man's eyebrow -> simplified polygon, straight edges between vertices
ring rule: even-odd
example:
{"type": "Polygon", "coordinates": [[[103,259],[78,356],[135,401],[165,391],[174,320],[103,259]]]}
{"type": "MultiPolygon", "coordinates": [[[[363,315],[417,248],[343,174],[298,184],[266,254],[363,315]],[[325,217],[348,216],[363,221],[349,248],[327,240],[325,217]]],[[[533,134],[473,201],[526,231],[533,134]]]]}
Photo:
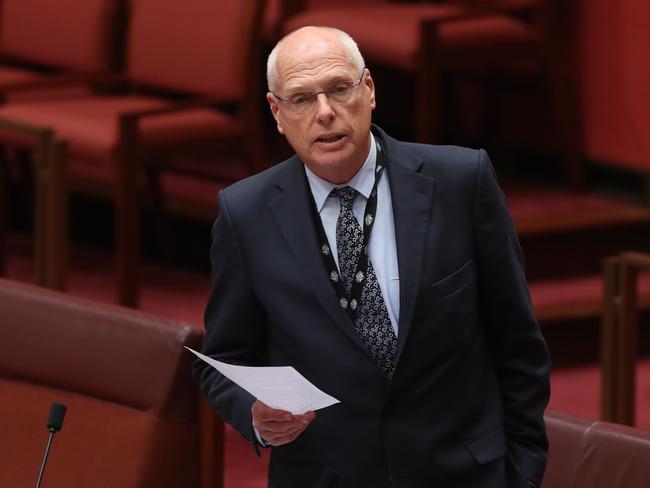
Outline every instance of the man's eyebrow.
{"type": "Polygon", "coordinates": [[[349,73],[338,73],[330,76],[317,85],[320,88],[311,87],[307,87],[304,85],[299,83],[294,85],[290,83],[284,87],[284,91],[288,93],[310,93],[314,92],[319,91],[332,85],[340,82],[352,80],[349,73]]]}

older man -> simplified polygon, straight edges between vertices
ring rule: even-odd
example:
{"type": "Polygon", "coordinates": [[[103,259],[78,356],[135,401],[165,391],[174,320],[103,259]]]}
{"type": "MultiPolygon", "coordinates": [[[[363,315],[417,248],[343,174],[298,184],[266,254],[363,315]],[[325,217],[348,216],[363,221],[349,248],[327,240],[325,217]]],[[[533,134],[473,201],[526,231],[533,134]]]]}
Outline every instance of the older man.
{"type": "Polygon", "coordinates": [[[227,188],[219,194],[220,213],[213,230],[212,260],[213,290],[207,306],[204,353],[222,361],[251,365],[290,365],[342,403],[322,410],[295,415],[268,407],[199,361],[194,373],[213,408],[255,445],[272,446],[269,486],[305,488],[314,486],[359,487],[523,488],[541,484],[548,449],[542,415],[549,396],[547,349],[532,313],[517,237],[485,151],[397,142],[370,122],[375,103],[375,84],[355,43],[347,34],[334,29],[309,27],[294,32],[279,42],[268,59],[268,101],[279,131],[285,136],[297,154],[269,170],[227,188]]]}

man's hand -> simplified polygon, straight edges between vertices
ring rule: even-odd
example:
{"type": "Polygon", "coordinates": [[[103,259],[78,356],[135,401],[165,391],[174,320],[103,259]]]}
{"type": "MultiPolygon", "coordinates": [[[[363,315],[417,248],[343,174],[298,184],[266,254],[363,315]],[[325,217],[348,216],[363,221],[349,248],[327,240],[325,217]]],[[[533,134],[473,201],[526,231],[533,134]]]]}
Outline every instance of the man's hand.
{"type": "Polygon", "coordinates": [[[307,427],[315,417],[315,413],[312,410],[300,415],[295,415],[287,411],[271,408],[257,399],[252,406],[252,424],[266,444],[277,446],[286,444],[296,439],[307,427]]]}

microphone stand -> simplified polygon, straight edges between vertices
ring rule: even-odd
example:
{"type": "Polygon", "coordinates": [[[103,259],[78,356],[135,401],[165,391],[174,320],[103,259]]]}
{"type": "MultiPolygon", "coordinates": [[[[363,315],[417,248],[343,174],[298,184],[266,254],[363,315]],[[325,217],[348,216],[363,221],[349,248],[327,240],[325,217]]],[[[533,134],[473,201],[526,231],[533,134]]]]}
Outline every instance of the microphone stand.
{"type": "Polygon", "coordinates": [[[41,466],[36,485],[36,488],[40,487],[45,468],[49,453],[49,452],[56,430],[51,429],[41,466]]]}
{"type": "Polygon", "coordinates": [[[67,409],[65,405],[58,403],[53,403],[50,410],[50,413],[47,420],[46,426],[49,432],[49,437],[36,484],[36,488],[40,488],[46,464],[55,433],[61,429],[67,409]]]}

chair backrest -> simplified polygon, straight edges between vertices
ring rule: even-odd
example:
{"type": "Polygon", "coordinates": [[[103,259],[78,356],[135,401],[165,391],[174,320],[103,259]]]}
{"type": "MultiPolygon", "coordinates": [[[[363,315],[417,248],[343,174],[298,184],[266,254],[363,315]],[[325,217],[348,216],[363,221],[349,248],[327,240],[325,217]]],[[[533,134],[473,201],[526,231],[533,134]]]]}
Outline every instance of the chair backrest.
{"type": "MultiPolygon", "coordinates": [[[[352,3],[348,0],[268,0],[263,17],[263,39],[268,43],[273,44],[279,40],[282,34],[282,23],[290,16],[306,9],[319,9],[333,7],[350,6],[352,3]]],[[[389,0],[357,0],[352,4],[356,6],[387,3],[389,0]]]]}
{"type": "Polygon", "coordinates": [[[215,97],[220,101],[238,101],[249,93],[249,64],[255,53],[259,36],[259,26],[263,4],[263,0],[132,0],[127,48],[127,73],[134,82],[157,88],[215,97]]]}
{"type": "Polygon", "coordinates": [[[574,486],[574,481],[581,455],[584,434],[592,422],[588,420],[557,412],[547,412],[545,418],[549,443],[548,463],[544,477],[542,488],[570,488],[574,486]]]}
{"type": "Polygon", "coordinates": [[[592,421],[557,412],[549,412],[545,415],[549,441],[549,459],[543,483],[541,488],[646,488],[650,479],[650,433],[630,427],[599,421],[592,421]]]}
{"type": "Polygon", "coordinates": [[[650,432],[645,432],[631,427],[604,422],[595,422],[585,434],[581,458],[575,482],[575,487],[586,488],[610,488],[614,487],[637,488],[647,488],[650,483],[650,432]]]}
{"type": "Polygon", "coordinates": [[[85,71],[107,70],[117,63],[114,47],[119,45],[120,27],[124,20],[121,16],[123,0],[1,0],[0,5],[0,51],[3,57],[48,68],[63,68],[85,71]]]}
{"type": "Polygon", "coordinates": [[[202,334],[197,328],[125,308],[98,304],[32,286],[0,279],[0,309],[2,313],[0,342],[0,486],[27,486],[35,480],[48,433],[44,423],[53,400],[66,404],[68,411],[62,431],[58,434],[48,463],[46,486],[134,487],[139,486],[195,486],[198,475],[197,391],[191,378],[191,356],[182,346],[199,347],[202,334]]]}

